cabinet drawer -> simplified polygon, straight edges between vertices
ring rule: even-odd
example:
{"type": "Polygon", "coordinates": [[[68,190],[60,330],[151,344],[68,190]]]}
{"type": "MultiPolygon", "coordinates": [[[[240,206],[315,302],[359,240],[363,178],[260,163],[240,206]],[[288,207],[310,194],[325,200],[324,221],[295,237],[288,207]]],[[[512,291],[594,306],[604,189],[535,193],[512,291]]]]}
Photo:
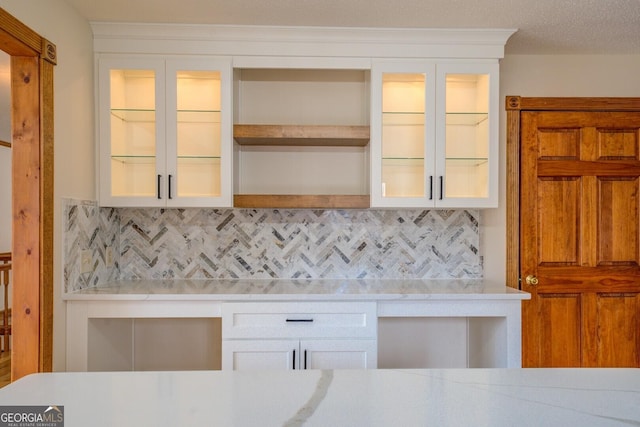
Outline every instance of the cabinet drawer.
{"type": "Polygon", "coordinates": [[[358,302],[354,303],[346,302],[323,302],[319,303],[309,302],[291,302],[259,303],[226,303],[222,305],[222,339],[262,338],[260,339],[281,338],[375,338],[377,334],[377,318],[375,302],[358,302]]]}

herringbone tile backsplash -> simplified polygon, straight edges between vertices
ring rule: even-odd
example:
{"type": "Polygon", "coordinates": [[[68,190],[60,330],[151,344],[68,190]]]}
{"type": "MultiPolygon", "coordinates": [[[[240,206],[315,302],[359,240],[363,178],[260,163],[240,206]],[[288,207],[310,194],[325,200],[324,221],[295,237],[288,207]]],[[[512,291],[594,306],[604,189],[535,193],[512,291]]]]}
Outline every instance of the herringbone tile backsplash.
{"type": "Polygon", "coordinates": [[[65,291],[70,292],[116,280],[119,272],[117,263],[110,267],[106,266],[106,248],[110,246],[115,249],[119,246],[119,220],[116,209],[110,208],[99,208],[96,202],[67,199],[63,199],[64,213],[64,273],[65,291]],[[81,252],[88,249],[91,253],[91,271],[87,273],[81,273],[81,252]]]}
{"type": "Polygon", "coordinates": [[[65,284],[68,292],[118,279],[205,278],[412,278],[482,278],[482,266],[479,251],[479,212],[470,210],[332,210],[212,209],[98,208],[94,203],[69,200],[65,203],[65,284]],[[78,254],[82,249],[91,249],[95,256],[93,272],[81,274],[78,254]],[[111,245],[114,250],[114,267],[105,265],[105,248],[111,245]]]}

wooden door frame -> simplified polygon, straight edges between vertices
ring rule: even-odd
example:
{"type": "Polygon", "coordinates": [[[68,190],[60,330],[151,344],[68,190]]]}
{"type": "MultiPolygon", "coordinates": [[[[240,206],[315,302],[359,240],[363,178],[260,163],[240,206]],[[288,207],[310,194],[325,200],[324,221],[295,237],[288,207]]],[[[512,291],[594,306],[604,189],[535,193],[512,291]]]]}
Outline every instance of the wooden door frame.
{"type": "Polygon", "coordinates": [[[53,71],[57,59],[56,46],[36,33],[0,7],[0,48],[11,56],[12,156],[12,331],[13,336],[11,377],[12,381],[34,372],[52,371],[53,327],[53,181],[54,136],[53,105],[53,71]]]}
{"type": "Polygon", "coordinates": [[[506,229],[506,285],[515,288],[520,288],[520,170],[520,135],[521,113],[527,111],[640,111],[640,98],[604,97],[568,97],[564,98],[554,97],[534,97],[506,96],[505,101],[507,130],[506,135],[506,148],[507,156],[506,160],[507,182],[506,229]]]}

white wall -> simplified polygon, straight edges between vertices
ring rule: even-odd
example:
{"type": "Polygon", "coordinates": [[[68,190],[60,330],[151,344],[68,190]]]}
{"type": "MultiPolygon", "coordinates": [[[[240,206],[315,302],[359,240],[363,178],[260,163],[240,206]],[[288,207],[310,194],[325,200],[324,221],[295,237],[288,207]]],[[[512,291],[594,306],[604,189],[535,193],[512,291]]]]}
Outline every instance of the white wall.
{"type": "Polygon", "coordinates": [[[62,198],[95,199],[93,100],[93,68],[92,33],[88,23],[62,0],[32,0],[26,1],[0,0],[0,6],[42,36],[49,40],[57,46],[58,64],[54,70],[54,108],[55,180],[54,191],[55,195],[54,262],[54,370],[65,370],[65,308],[61,298],[61,291],[63,287],[62,248],[62,198]]]}
{"type": "Polygon", "coordinates": [[[503,281],[505,277],[506,261],[506,159],[506,114],[504,108],[505,96],[517,95],[531,97],[640,97],[640,54],[638,55],[574,55],[570,56],[552,55],[508,55],[501,62],[501,97],[500,154],[501,158],[500,183],[501,191],[499,209],[486,210],[481,213],[481,252],[484,256],[485,270],[485,277],[503,281]]]}

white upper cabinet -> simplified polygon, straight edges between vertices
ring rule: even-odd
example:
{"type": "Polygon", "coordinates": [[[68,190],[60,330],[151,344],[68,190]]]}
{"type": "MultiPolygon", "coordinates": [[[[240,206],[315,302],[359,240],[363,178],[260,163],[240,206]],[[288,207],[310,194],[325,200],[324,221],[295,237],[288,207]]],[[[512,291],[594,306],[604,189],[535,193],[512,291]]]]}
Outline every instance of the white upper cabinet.
{"type": "Polygon", "coordinates": [[[99,183],[100,203],[104,206],[159,206],[166,207],[231,206],[231,60],[205,59],[134,58],[126,56],[100,57],[98,70],[99,107],[100,170],[99,183]]]}
{"type": "Polygon", "coordinates": [[[371,207],[496,207],[498,186],[498,115],[498,62],[468,61],[444,63],[429,61],[386,62],[380,61],[372,65],[371,170],[371,207]]]}
{"type": "Polygon", "coordinates": [[[515,30],[501,29],[388,29],[191,25],[144,25],[129,23],[92,23],[97,66],[99,145],[98,193],[101,206],[222,207],[338,209],[380,207],[484,208],[498,205],[498,72],[506,41],[515,30]]]}

